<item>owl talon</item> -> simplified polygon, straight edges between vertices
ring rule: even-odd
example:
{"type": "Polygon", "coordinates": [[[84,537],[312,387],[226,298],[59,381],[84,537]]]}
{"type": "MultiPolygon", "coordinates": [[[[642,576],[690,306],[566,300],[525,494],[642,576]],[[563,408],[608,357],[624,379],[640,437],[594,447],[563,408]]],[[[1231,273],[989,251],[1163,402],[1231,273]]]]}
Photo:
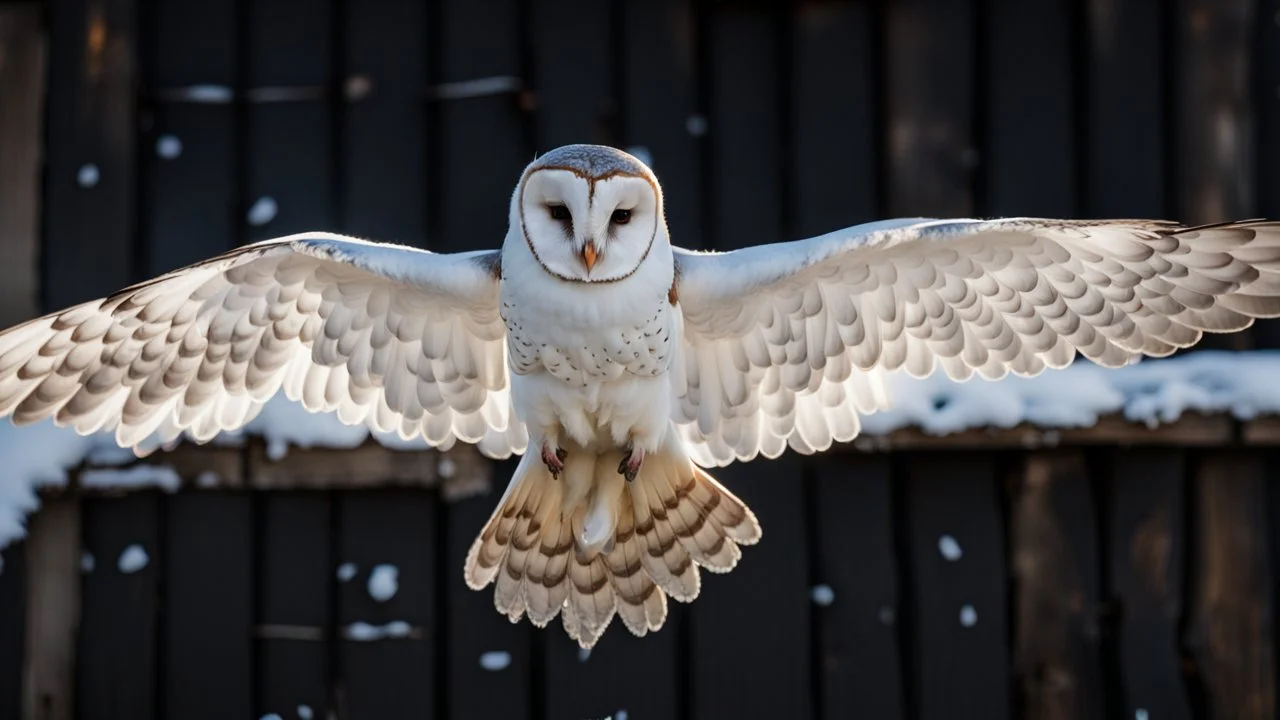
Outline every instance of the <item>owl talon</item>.
{"type": "Polygon", "coordinates": [[[643,463],[645,455],[643,449],[637,448],[632,448],[622,460],[618,468],[618,472],[623,475],[628,482],[634,481],[643,463]]]}
{"type": "Polygon", "coordinates": [[[547,467],[554,479],[558,479],[559,475],[564,469],[564,461],[567,456],[567,452],[561,448],[555,448],[553,451],[548,445],[544,444],[541,451],[541,459],[547,467]]]}

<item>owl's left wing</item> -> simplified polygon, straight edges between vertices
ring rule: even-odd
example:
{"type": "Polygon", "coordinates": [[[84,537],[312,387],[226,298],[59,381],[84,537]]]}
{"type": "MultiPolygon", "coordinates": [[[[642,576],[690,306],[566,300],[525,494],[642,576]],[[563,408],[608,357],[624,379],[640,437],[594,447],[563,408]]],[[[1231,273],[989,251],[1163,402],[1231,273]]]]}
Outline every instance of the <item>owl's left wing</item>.
{"type": "Polygon", "coordinates": [[[678,378],[676,420],[700,462],[721,464],[757,455],[778,456],[788,444],[799,452],[814,452],[853,438],[859,430],[858,412],[871,412],[887,403],[878,371],[900,369],[922,378],[940,365],[952,379],[1029,375],[1070,364],[1077,352],[1104,366],[1120,366],[1140,356],[1164,356],[1198,341],[1204,332],[1230,332],[1248,327],[1255,318],[1280,316],[1280,222],[1251,221],[1196,227],[1146,220],[1080,221],[1021,218],[1002,220],[897,220],[859,226],[811,239],[720,253],[677,252],[677,292],[685,320],[683,377],[678,378]]]}

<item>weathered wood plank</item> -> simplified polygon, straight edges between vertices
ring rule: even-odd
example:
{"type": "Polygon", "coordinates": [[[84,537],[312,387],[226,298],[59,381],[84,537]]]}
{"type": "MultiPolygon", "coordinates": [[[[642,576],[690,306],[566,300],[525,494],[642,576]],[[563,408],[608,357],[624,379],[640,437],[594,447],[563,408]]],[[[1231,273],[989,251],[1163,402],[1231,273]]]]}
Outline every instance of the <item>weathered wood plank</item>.
{"type": "Polygon", "coordinates": [[[710,19],[711,106],[709,127],[714,189],[711,204],[710,230],[715,248],[724,250],[780,240],[784,231],[782,173],[784,166],[778,89],[780,52],[778,23],[785,20],[785,14],[716,3],[710,19]]]}
{"type": "Polygon", "coordinates": [[[676,612],[659,632],[637,638],[616,618],[599,642],[586,656],[563,630],[559,618],[547,627],[544,643],[545,657],[546,717],[600,718],[617,716],[623,712],[628,717],[678,717],[680,710],[679,686],[678,625],[682,617],[676,612]]]}
{"type": "Polygon", "coordinates": [[[1072,31],[1076,3],[1069,0],[993,0],[983,5],[984,38],[982,71],[986,76],[986,126],[980,129],[985,138],[983,215],[1008,216],[1074,217],[1076,184],[1072,31]]]}
{"type": "MultiPolygon", "coordinates": [[[[1280,22],[1275,21],[1280,15],[1280,0],[1258,0],[1253,28],[1253,54],[1251,58],[1255,144],[1251,154],[1256,175],[1256,214],[1261,217],[1280,218],[1280,22]]],[[[1255,348],[1280,348],[1280,322],[1265,320],[1256,324],[1251,330],[1255,348]]]]}
{"type": "Polygon", "coordinates": [[[1120,607],[1118,640],[1120,681],[1124,694],[1124,717],[1136,717],[1140,710],[1152,718],[1187,720],[1193,716],[1183,684],[1178,643],[1178,625],[1182,610],[1183,559],[1186,545],[1183,497],[1184,452],[1174,449],[1135,449],[1115,453],[1106,487],[1108,492],[1107,542],[1111,590],[1120,607]]]}
{"type": "Polygon", "coordinates": [[[698,99],[697,37],[694,4],[691,0],[622,0],[624,60],[623,136],[626,146],[644,148],[664,190],[664,208],[672,240],[677,245],[694,248],[707,247],[710,242],[703,225],[702,208],[704,186],[702,165],[707,121],[698,99]]]}
{"type": "Polygon", "coordinates": [[[973,15],[970,0],[903,0],[885,4],[886,21],[885,128],[887,203],[890,216],[967,217],[973,210],[973,173],[980,159],[974,146],[972,122],[973,86],[973,15]]]}
{"type": "Polygon", "coordinates": [[[79,498],[51,498],[44,501],[41,510],[30,518],[25,546],[25,566],[31,570],[27,577],[25,650],[23,660],[22,697],[22,717],[26,720],[71,720],[76,714],[77,629],[80,625],[81,603],[82,510],[79,498]]]}
{"type": "Polygon", "coordinates": [[[45,83],[45,39],[41,3],[19,2],[0,7],[0,94],[5,100],[0,106],[0,247],[5,248],[5,263],[0,268],[0,328],[37,315],[39,308],[40,183],[43,158],[45,83]]]}
{"type": "Polygon", "coordinates": [[[1269,558],[1264,457],[1258,452],[1211,452],[1202,457],[1194,477],[1195,539],[1189,603],[1190,621],[1185,642],[1194,659],[1212,718],[1273,719],[1276,713],[1276,669],[1273,627],[1273,582],[1269,558]]]}
{"type": "Polygon", "coordinates": [[[347,91],[344,134],[342,187],[344,216],[341,220],[343,229],[358,236],[425,247],[429,225],[428,180],[430,130],[427,121],[427,101],[429,42],[428,3],[406,3],[393,0],[366,0],[344,4],[346,49],[344,75],[347,91]],[[360,97],[358,92],[367,87],[368,94],[360,97]]]}
{"type": "Polygon", "coordinates": [[[907,502],[911,571],[915,601],[912,616],[915,640],[912,684],[916,714],[922,720],[962,717],[996,720],[1011,717],[1009,676],[995,669],[1009,667],[1006,586],[1007,580],[1003,517],[999,503],[999,480],[993,456],[985,453],[933,453],[907,458],[907,502]]]}
{"type": "Polygon", "coordinates": [[[247,494],[224,492],[185,492],[172,496],[166,503],[164,613],[162,681],[163,705],[165,717],[216,720],[233,717],[254,717],[253,635],[254,591],[254,530],[252,498],[247,494]]]}
{"type": "Polygon", "coordinates": [[[870,3],[802,3],[795,9],[791,45],[793,49],[791,123],[793,144],[789,174],[795,179],[791,193],[794,227],[788,230],[796,237],[814,236],[877,218],[880,199],[877,180],[876,74],[878,69],[874,38],[877,16],[870,3]]]}
{"type": "Polygon", "coordinates": [[[136,0],[64,0],[49,4],[49,79],[44,190],[41,305],[52,310],[114,292],[134,279],[136,168],[136,0]]]}
{"type": "Polygon", "coordinates": [[[1085,217],[1166,217],[1165,189],[1168,165],[1164,154],[1166,105],[1162,43],[1161,0],[1138,0],[1096,1],[1083,3],[1086,16],[1086,75],[1084,106],[1087,143],[1083,170],[1085,179],[1081,209],[1085,217]]]}
{"type": "Polygon", "coordinates": [[[440,516],[436,493],[419,490],[389,490],[381,491],[355,491],[342,495],[339,545],[340,563],[354,563],[358,574],[339,586],[339,622],[342,628],[341,655],[342,717],[398,718],[435,718],[436,672],[437,618],[437,529],[440,516]],[[371,639],[364,631],[371,627],[390,635],[371,639]]]}
{"type": "Polygon", "coordinates": [[[148,5],[142,49],[142,78],[149,95],[139,156],[143,193],[140,227],[146,247],[144,272],[150,277],[217,254],[235,246],[242,224],[237,199],[237,133],[235,108],[230,104],[190,104],[171,100],[175,90],[196,85],[218,86],[234,93],[237,83],[237,21],[235,4],[199,0],[169,0],[148,5]],[[194,37],[200,38],[198,53],[191,50],[194,37]]]}
{"type": "Polygon", "coordinates": [[[262,495],[259,516],[261,562],[258,581],[261,624],[256,634],[258,638],[257,718],[272,713],[289,718],[301,706],[311,709],[315,718],[328,718],[335,708],[330,695],[332,633],[330,593],[338,563],[331,556],[332,511],[330,494],[314,492],[273,492],[262,495]]]}
{"type": "Polygon", "coordinates": [[[1097,557],[1097,529],[1092,492],[1083,454],[1077,451],[1028,454],[1010,502],[1012,570],[1015,585],[1014,632],[1014,668],[1026,717],[1052,720],[1105,716],[1097,614],[1100,578],[1097,557]]]}
{"type": "Polygon", "coordinates": [[[520,720],[534,716],[533,697],[542,697],[543,688],[531,688],[535,667],[541,668],[543,660],[531,658],[531,640],[534,633],[555,633],[563,631],[553,625],[545,630],[535,630],[526,620],[514,625],[495,610],[492,585],[479,592],[470,590],[464,582],[463,569],[467,552],[491,515],[516,466],[515,460],[494,464],[497,482],[485,493],[444,505],[447,525],[446,566],[440,569],[448,585],[447,606],[447,679],[450,688],[485,687],[485,692],[448,692],[448,716],[455,718],[499,717],[520,720]]]}
{"type": "Polygon", "coordinates": [[[817,553],[814,599],[818,606],[813,610],[819,660],[821,717],[899,718],[905,715],[898,627],[899,609],[898,569],[894,541],[891,458],[885,454],[880,456],[826,457],[816,463],[817,546],[809,550],[817,553]],[[824,598],[825,588],[830,590],[830,598],[824,598]]]}
{"type": "MultiPolygon", "coordinates": [[[[430,247],[438,252],[499,247],[506,232],[509,199],[522,169],[533,157],[526,128],[528,120],[522,107],[519,90],[472,97],[443,96],[437,99],[440,123],[438,176],[441,180],[439,235],[433,238],[430,247]]],[[[516,87],[523,87],[525,70],[521,64],[517,0],[448,0],[441,5],[440,51],[441,65],[438,81],[443,84],[463,83],[490,78],[512,78],[516,87]]]]}
{"type": "Polygon", "coordinates": [[[27,606],[27,564],[24,544],[20,541],[12,543],[0,551],[0,720],[18,720],[22,715],[23,685],[23,670],[27,606]]]}
{"type": "Polygon", "coordinates": [[[536,40],[533,45],[537,110],[535,117],[537,151],[543,153],[562,145],[575,143],[616,144],[613,128],[616,124],[617,106],[611,30],[613,4],[594,0],[541,0],[530,7],[532,31],[536,40]],[[574,38],[568,42],[551,41],[556,37],[574,38]]]}
{"type": "Polygon", "coordinates": [[[332,70],[330,3],[307,0],[257,0],[249,4],[247,76],[251,91],[267,88],[311,88],[307,98],[288,102],[255,102],[249,106],[247,136],[248,174],[243,222],[248,222],[243,239],[253,241],[336,226],[332,114],[326,98],[332,70]]]}
{"type": "Polygon", "coordinates": [[[118,498],[95,498],[84,501],[84,548],[93,569],[83,574],[82,621],[79,631],[76,702],[76,717],[85,720],[147,720],[157,716],[157,633],[160,578],[163,564],[159,522],[162,501],[157,491],[145,491],[118,498]]]}
{"type": "Polygon", "coordinates": [[[803,719],[813,715],[810,631],[810,585],[805,555],[808,533],[804,514],[802,466],[793,454],[774,461],[760,460],[719,469],[714,475],[754,511],[764,532],[759,545],[744,548],[739,565],[724,577],[703,571],[701,594],[690,606],[692,717],[781,717],[803,719]],[[766,627],[766,632],[748,629],[766,627]]]}

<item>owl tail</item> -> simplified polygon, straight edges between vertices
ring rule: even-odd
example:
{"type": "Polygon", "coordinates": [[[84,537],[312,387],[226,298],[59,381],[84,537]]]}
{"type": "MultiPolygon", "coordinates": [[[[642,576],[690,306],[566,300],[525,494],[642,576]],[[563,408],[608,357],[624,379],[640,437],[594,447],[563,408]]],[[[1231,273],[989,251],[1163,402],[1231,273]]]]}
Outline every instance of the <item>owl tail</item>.
{"type": "Polygon", "coordinates": [[[561,613],[566,632],[584,648],[592,647],[617,613],[633,635],[642,636],[663,626],[667,613],[666,596],[689,603],[700,593],[699,565],[713,572],[731,571],[741,555],[739,545],[755,544],[762,534],[755,516],[741,501],[690,460],[673,431],[658,451],[647,454],[637,478],[629,484],[618,472],[623,452],[595,453],[568,445],[564,472],[555,480],[535,452],[525,454],[497,508],[468,553],[464,576],[469,587],[478,591],[496,580],[495,607],[515,623],[524,615],[541,628],[561,613]]]}

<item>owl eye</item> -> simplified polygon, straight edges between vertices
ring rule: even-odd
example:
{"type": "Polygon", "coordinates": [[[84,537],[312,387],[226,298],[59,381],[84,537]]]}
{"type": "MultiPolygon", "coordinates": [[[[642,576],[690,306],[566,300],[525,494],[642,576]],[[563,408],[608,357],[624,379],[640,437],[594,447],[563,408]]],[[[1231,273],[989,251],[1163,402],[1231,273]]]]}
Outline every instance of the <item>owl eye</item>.
{"type": "Polygon", "coordinates": [[[550,205],[549,210],[551,218],[558,221],[566,221],[571,220],[571,214],[565,205],[550,205]]]}
{"type": "Polygon", "coordinates": [[[615,224],[627,224],[631,218],[631,210],[627,209],[618,209],[612,212],[611,222],[615,224]]]}

